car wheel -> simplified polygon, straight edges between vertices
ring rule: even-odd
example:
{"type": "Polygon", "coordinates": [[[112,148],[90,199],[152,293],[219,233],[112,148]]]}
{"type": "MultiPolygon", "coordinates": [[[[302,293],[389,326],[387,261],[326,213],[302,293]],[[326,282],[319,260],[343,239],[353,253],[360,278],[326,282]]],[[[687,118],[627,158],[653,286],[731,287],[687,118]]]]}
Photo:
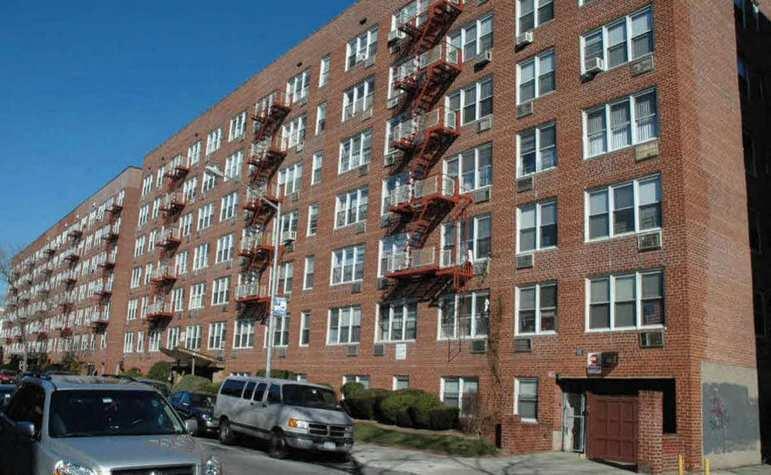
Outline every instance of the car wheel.
{"type": "Polygon", "coordinates": [[[273,458],[278,459],[284,459],[288,454],[289,448],[287,444],[285,436],[283,432],[279,430],[276,430],[271,433],[269,456],[273,458]]]}
{"type": "Polygon", "coordinates": [[[198,418],[197,421],[197,430],[195,434],[196,437],[204,437],[206,434],[206,423],[202,418],[198,418]]]}
{"type": "Polygon", "coordinates": [[[232,445],[236,442],[236,437],[230,427],[229,421],[226,419],[222,419],[219,425],[219,439],[222,444],[227,445],[232,445]]]}

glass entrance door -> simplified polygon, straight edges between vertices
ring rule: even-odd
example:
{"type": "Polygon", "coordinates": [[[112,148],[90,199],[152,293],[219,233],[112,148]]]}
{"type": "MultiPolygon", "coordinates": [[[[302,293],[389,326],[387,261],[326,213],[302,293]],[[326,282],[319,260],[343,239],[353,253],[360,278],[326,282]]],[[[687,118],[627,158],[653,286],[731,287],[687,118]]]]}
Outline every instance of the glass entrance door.
{"type": "Polygon", "coordinates": [[[586,399],[585,394],[579,393],[564,393],[563,416],[563,451],[578,452],[583,454],[585,445],[585,429],[586,399]]]}

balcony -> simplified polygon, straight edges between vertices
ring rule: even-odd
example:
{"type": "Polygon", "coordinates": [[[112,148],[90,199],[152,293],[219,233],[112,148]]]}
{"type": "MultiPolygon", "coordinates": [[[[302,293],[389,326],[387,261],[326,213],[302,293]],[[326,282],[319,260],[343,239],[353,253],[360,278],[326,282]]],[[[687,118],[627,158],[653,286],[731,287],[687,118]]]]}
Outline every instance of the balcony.
{"type": "Polygon", "coordinates": [[[113,225],[102,235],[102,239],[108,247],[112,247],[119,239],[119,226],[113,225]]]}
{"type": "Polygon", "coordinates": [[[41,330],[34,333],[34,338],[35,336],[36,341],[44,341],[48,339],[48,334],[45,330],[41,330]]]}
{"type": "Polygon", "coordinates": [[[50,259],[55,255],[56,251],[56,249],[55,248],[51,246],[47,246],[43,252],[48,259],[50,259]]]}
{"type": "Polygon", "coordinates": [[[114,270],[116,264],[115,262],[115,258],[112,256],[108,256],[105,261],[99,264],[98,266],[102,271],[102,275],[106,275],[110,273],[114,270]]]}
{"type": "Polygon", "coordinates": [[[100,312],[95,312],[92,316],[90,323],[91,330],[95,333],[100,333],[105,330],[109,323],[109,316],[108,311],[104,310],[100,312]]]}
{"type": "Polygon", "coordinates": [[[158,301],[147,306],[145,310],[145,317],[148,322],[155,323],[173,318],[174,313],[173,310],[173,306],[170,302],[158,301]]]}
{"type": "Polygon", "coordinates": [[[71,267],[75,265],[80,259],[80,251],[74,249],[70,249],[65,252],[64,261],[71,267]]]}
{"type": "Polygon", "coordinates": [[[114,203],[107,207],[106,211],[106,215],[111,223],[116,220],[121,214],[123,210],[123,201],[115,201],[114,203]]]}
{"type": "Polygon", "coordinates": [[[164,215],[167,221],[171,220],[183,210],[186,204],[186,198],[184,194],[180,192],[174,192],[166,195],[160,208],[160,210],[164,215]]]}
{"type": "Polygon", "coordinates": [[[388,291],[387,299],[411,297],[420,300],[435,300],[440,295],[447,292],[457,292],[463,289],[468,280],[474,277],[474,270],[472,262],[467,256],[461,253],[458,258],[451,258],[455,255],[450,251],[445,260],[445,252],[442,252],[442,260],[439,259],[435,248],[415,249],[409,247],[388,255],[385,260],[385,277],[395,283],[388,291]]]}
{"type": "Polygon", "coordinates": [[[176,282],[177,278],[177,274],[175,269],[171,266],[166,265],[162,265],[155,269],[151,278],[151,283],[157,288],[164,288],[172,285],[176,282]]]}
{"type": "Polygon", "coordinates": [[[181,243],[181,235],[180,230],[176,228],[163,230],[155,243],[155,247],[159,248],[164,255],[172,253],[181,243]]]}
{"type": "Polygon", "coordinates": [[[106,282],[103,282],[94,287],[93,296],[98,302],[102,303],[111,298],[113,287],[113,283],[110,279],[106,282]]]}
{"type": "Polygon", "coordinates": [[[72,242],[77,242],[81,239],[83,234],[83,230],[78,226],[75,226],[70,229],[67,233],[67,235],[68,239],[72,242]]]}
{"type": "Polygon", "coordinates": [[[73,330],[71,327],[65,326],[59,330],[59,336],[62,338],[67,338],[72,336],[73,334],[73,330]]]}
{"type": "Polygon", "coordinates": [[[247,268],[254,270],[262,270],[269,264],[272,258],[274,247],[270,240],[270,236],[260,232],[252,236],[247,236],[242,239],[240,246],[239,255],[245,259],[247,268]]]}
{"type": "Polygon", "coordinates": [[[254,137],[254,142],[259,143],[270,137],[274,136],[291,110],[291,107],[283,102],[283,95],[278,91],[274,91],[270,97],[269,103],[253,117],[256,123],[256,129],[254,137]]]}
{"type": "Polygon", "coordinates": [[[190,167],[180,162],[176,164],[172,163],[171,168],[163,174],[166,181],[167,191],[171,192],[183,181],[190,171],[190,167]]]}
{"type": "Polygon", "coordinates": [[[269,181],[271,177],[275,174],[287,154],[286,148],[281,140],[276,138],[257,143],[253,145],[251,154],[248,160],[250,168],[250,178],[253,183],[263,183],[269,181]]]}
{"type": "Polygon", "coordinates": [[[267,185],[249,187],[247,190],[246,200],[243,206],[246,213],[246,222],[247,226],[263,226],[273,217],[276,211],[274,206],[278,205],[279,200],[267,185]]]}
{"type": "Polygon", "coordinates": [[[256,283],[244,284],[237,287],[236,292],[236,301],[241,304],[248,305],[266,305],[270,303],[270,296],[267,285],[261,285],[255,282],[256,283]]]}
{"type": "Polygon", "coordinates": [[[401,22],[398,26],[398,30],[406,36],[400,41],[398,50],[404,55],[413,54],[421,54],[439,43],[445,36],[454,23],[463,11],[463,2],[459,0],[432,0],[427,7],[416,15],[401,22]]]}
{"type": "Polygon", "coordinates": [[[406,95],[402,104],[402,108],[408,108],[414,113],[425,113],[432,109],[445,94],[462,70],[462,49],[443,43],[422,54],[418,58],[418,67],[415,71],[395,80],[394,85],[406,95]]]}
{"type": "Polygon", "coordinates": [[[402,155],[400,160],[394,160],[395,167],[392,173],[400,171],[407,166],[412,176],[420,178],[425,177],[447,151],[460,135],[459,130],[459,115],[455,112],[445,110],[444,105],[430,112],[418,115],[413,121],[408,122],[394,131],[391,146],[397,154],[402,155]]]}

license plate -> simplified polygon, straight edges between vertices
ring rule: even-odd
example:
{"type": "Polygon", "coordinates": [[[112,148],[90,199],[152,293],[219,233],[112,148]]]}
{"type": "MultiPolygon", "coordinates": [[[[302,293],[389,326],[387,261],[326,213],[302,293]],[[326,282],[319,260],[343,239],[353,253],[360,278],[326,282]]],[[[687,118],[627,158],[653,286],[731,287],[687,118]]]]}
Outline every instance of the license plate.
{"type": "Polygon", "coordinates": [[[333,450],[336,448],[336,444],[333,442],[324,442],[323,444],[323,448],[326,450],[333,450]]]}

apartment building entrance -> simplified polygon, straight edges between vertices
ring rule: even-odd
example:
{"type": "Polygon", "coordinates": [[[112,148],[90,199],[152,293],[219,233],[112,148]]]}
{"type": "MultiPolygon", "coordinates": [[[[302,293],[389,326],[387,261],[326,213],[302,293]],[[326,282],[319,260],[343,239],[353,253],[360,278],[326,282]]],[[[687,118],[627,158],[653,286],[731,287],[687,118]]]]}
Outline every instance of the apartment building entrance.
{"type": "Polygon", "coordinates": [[[585,419],[586,411],[586,398],[584,393],[564,393],[563,412],[562,447],[563,451],[582,453],[585,451],[585,437],[586,423],[585,419]]]}
{"type": "Polygon", "coordinates": [[[637,464],[638,404],[637,396],[597,395],[588,393],[587,458],[627,464],[637,464]]]}

